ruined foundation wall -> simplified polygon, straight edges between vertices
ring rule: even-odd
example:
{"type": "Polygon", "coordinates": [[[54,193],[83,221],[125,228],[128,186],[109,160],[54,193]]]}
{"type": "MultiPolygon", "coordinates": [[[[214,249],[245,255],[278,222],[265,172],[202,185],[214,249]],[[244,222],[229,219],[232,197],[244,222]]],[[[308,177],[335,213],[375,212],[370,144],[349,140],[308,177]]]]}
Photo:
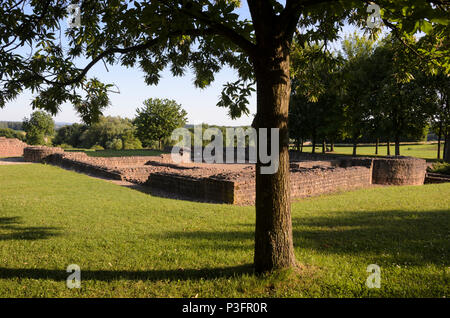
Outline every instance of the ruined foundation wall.
{"type": "MultiPolygon", "coordinates": [[[[255,204],[255,172],[254,165],[239,165],[235,164],[223,165],[190,163],[186,164],[176,164],[171,161],[170,154],[158,156],[112,157],[108,158],[90,157],[82,152],[63,152],[61,148],[39,147],[26,147],[25,152],[26,160],[50,163],[70,169],[96,176],[144,184],[152,188],[182,197],[198,199],[204,201],[234,204],[255,204]]],[[[344,191],[367,187],[373,184],[423,184],[425,173],[425,161],[420,159],[403,157],[393,158],[370,158],[342,156],[338,158],[326,158],[322,156],[321,160],[300,160],[291,162],[290,166],[291,198],[295,199],[340,191],[344,191]]]]}
{"type": "Polygon", "coordinates": [[[422,159],[407,157],[396,157],[392,158],[378,158],[373,161],[373,183],[377,184],[394,185],[420,185],[424,184],[426,172],[426,161],[422,159]]]}
{"type": "MultiPolygon", "coordinates": [[[[348,168],[332,167],[302,168],[296,170],[292,170],[290,174],[290,179],[291,199],[295,199],[335,192],[340,191],[344,191],[368,187],[371,185],[371,169],[363,166],[357,166],[348,168]]],[[[255,200],[255,180],[254,178],[241,182],[236,182],[234,190],[234,204],[254,204],[255,200]]]]}
{"type": "Polygon", "coordinates": [[[24,148],[28,146],[27,144],[23,142],[16,138],[12,138],[0,137],[0,157],[18,157],[23,156],[24,150],[24,148]]]}
{"type": "MultiPolygon", "coordinates": [[[[227,178],[223,178],[217,175],[203,178],[199,177],[184,176],[176,173],[165,173],[157,172],[150,175],[146,185],[161,190],[191,197],[202,200],[233,204],[254,204],[255,200],[255,182],[254,173],[250,173],[240,178],[236,178],[232,175],[227,178]]],[[[295,171],[291,171],[291,199],[300,198],[339,191],[349,190],[367,187],[371,185],[371,172],[370,168],[359,166],[360,167],[341,168],[337,167],[305,169],[300,169],[295,171]]]]}
{"type": "Polygon", "coordinates": [[[62,167],[66,169],[74,170],[80,172],[99,177],[112,179],[117,180],[123,180],[121,175],[117,170],[106,168],[108,167],[98,166],[87,162],[83,155],[74,155],[70,153],[55,153],[45,158],[44,162],[48,163],[62,167]]]}
{"type": "Polygon", "coordinates": [[[60,153],[64,153],[64,149],[56,147],[36,146],[29,146],[25,148],[24,149],[24,160],[28,162],[35,162],[37,163],[44,162],[45,158],[53,154],[60,153]]]}

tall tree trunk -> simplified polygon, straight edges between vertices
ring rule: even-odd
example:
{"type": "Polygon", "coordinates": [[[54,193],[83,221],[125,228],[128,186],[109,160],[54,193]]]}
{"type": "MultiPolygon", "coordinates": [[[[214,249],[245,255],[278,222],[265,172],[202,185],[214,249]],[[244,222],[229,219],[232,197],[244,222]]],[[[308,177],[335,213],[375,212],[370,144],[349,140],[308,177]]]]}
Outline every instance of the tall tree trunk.
{"type": "MultiPolygon", "coordinates": [[[[288,111],[291,87],[290,88],[289,47],[287,43],[278,47],[271,47],[268,51],[264,51],[255,62],[255,72],[257,84],[257,128],[279,128],[279,134],[280,150],[278,156],[279,163],[278,170],[273,174],[261,174],[262,165],[259,155],[256,165],[256,217],[254,262],[255,270],[259,273],[272,270],[296,266],[293,244],[291,214],[289,166],[289,155],[288,148],[289,144],[288,127],[288,111]]],[[[271,134],[268,130],[268,148],[270,149],[271,134]]]]}
{"type": "Polygon", "coordinates": [[[326,142],[324,139],[322,142],[322,153],[325,154],[326,152],[326,142]]]}
{"type": "Polygon", "coordinates": [[[301,144],[300,153],[304,152],[303,151],[303,147],[304,141],[302,137],[301,139],[301,143],[300,146],[301,144]]]}
{"type": "Polygon", "coordinates": [[[445,140],[444,149],[443,160],[448,163],[450,163],[450,133],[447,131],[445,135],[445,140]]]}
{"type": "Polygon", "coordinates": [[[317,137],[313,136],[312,141],[312,151],[313,155],[315,153],[316,143],[316,138],[317,137]]]}
{"type": "Polygon", "coordinates": [[[442,130],[442,122],[441,120],[439,124],[438,137],[438,144],[437,155],[437,159],[440,160],[441,156],[440,158],[441,146],[442,130]]]}
{"type": "Polygon", "coordinates": [[[395,138],[395,156],[400,156],[400,141],[398,135],[395,138]]]}
{"type": "Polygon", "coordinates": [[[378,155],[379,149],[379,138],[377,138],[376,141],[375,154],[378,155]]]}
{"type": "Polygon", "coordinates": [[[388,138],[387,143],[387,156],[390,156],[391,155],[390,148],[390,141],[388,138]]]}
{"type": "Polygon", "coordinates": [[[334,152],[334,140],[331,140],[330,147],[330,151],[333,152],[334,152]]]}
{"type": "Polygon", "coordinates": [[[161,150],[161,139],[159,139],[159,150],[161,150]]]}
{"type": "Polygon", "coordinates": [[[352,155],[355,156],[356,156],[357,152],[357,141],[355,137],[353,140],[353,150],[352,155]]]}

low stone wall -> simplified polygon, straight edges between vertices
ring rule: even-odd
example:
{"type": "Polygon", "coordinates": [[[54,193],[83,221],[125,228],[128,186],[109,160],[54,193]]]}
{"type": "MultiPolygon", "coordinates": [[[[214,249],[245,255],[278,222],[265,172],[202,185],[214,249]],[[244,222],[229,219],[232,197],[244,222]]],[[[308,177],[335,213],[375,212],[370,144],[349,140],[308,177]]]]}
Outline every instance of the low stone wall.
{"type": "Polygon", "coordinates": [[[422,159],[407,157],[394,157],[390,158],[376,158],[373,162],[373,184],[396,185],[422,185],[424,182],[426,171],[426,161],[422,159]]]}
{"type": "MultiPolygon", "coordinates": [[[[90,157],[82,152],[63,152],[61,148],[38,147],[27,147],[24,152],[28,160],[43,161],[77,171],[101,177],[144,184],[154,189],[182,197],[197,199],[204,201],[234,204],[255,204],[255,166],[248,164],[225,164],[221,165],[198,163],[175,164],[171,160],[170,154],[158,156],[112,157],[108,158],[90,157]]],[[[290,190],[292,199],[368,187],[372,184],[423,184],[425,173],[425,161],[420,159],[404,157],[386,158],[370,158],[343,156],[327,158],[321,155],[321,160],[297,160],[290,163],[290,190]]]]}
{"type": "Polygon", "coordinates": [[[45,158],[53,154],[59,153],[63,153],[65,151],[61,148],[56,147],[36,146],[29,146],[25,148],[24,149],[24,154],[23,152],[24,159],[25,161],[30,162],[44,162],[45,158]]]}
{"type": "Polygon", "coordinates": [[[73,170],[95,176],[105,178],[117,180],[123,180],[122,176],[119,171],[105,167],[92,164],[86,161],[82,161],[86,158],[78,152],[75,156],[73,153],[55,153],[48,156],[44,159],[44,162],[52,164],[68,169],[73,170]]]}
{"type": "Polygon", "coordinates": [[[370,168],[363,166],[354,166],[346,168],[335,167],[325,168],[303,169],[291,173],[291,198],[299,198],[336,192],[337,191],[345,191],[368,187],[372,184],[372,172],[370,168]]]}
{"type": "MultiPolygon", "coordinates": [[[[255,182],[254,173],[248,173],[244,176],[238,177],[232,174],[225,177],[224,175],[215,175],[207,177],[198,177],[186,176],[175,173],[167,173],[158,172],[150,174],[146,185],[156,189],[201,200],[215,202],[234,204],[254,204],[255,200],[255,182]]],[[[341,191],[349,190],[367,187],[371,185],[371,172],[370,168],[359,166],[358,167],[342,168],[337,167],[302,169],[291,171],[290,179],[291,197],[293,199],[341,191]]]]}
{"type": "Polygon", "coordinates": [[[426,173],[425,182],[423,183],[427,184],[442,183],[446,183],[450,182],[450,175],[443,174],[437,173],[428,172],[426,173]]]}
{"type": "Polygon", "coordinates": [[[202,200],[203,201],[235,204],[239,203],[234,200],[234,191],[235,183],[227,180],[222,180],[212,177],[196,177],[174,173],[160,172],[151,173],[146,184],[146,185],[154,189],[161,190],[185,197],[202,200]]]}
{"type": "Polygon", "coordinates": [[[116,171],[122,176],[122,180],[123,180],[135,183],[140,183],[138,184],[145,183],[148,179],[150,175],[150,174],[156,172],[160,170],[159,167],[149,166],[143,166],[141,167],[131,167],[117,168],[116,171]]]}
{"type": "Polygon", "coordinates": [[[325,167],[335,167],[340,165],[340,164],[339,160],[329,160],[327,161],[322,160],[318,161],[295,161],[290,163],[290,169],[306,168],[325,167]]]}
{"type": "Polygon", "coordinates": [[[27,144],[23,142],[16,138],[12,138],[0,137],[0,157],[18,157],[23,156],[24,150],[24,148],[28,146],[27,144]]]}
{"type": "Polygon", "coordinates": [[[47,156],[41,161],[60,166],[64,168],[104,178],[108,178],[118,180],[122,180],[137,183],[145,183],[151,173],[162,170],[169,169],[163,162],[168,159],[164,156],[141,156],[119,157],[91,157],[83,152],[65,152],[61,153],[57,152],[47,156]],[[147,162],[161,162],[161,166],[150,165],[146,165],[147,162]]]}
{"type": "Polygon", "coordinates": [[[419,185],[424,184],[426,169],[426,160],[418,158],[401,156],[385,157],[356,157],[340,155],[314,154],[306,153],[290,152],[291,164],[291,168],[296,165],[299,167],[314,167],[314,164],[322,166],[336,166],[344,168],[359,166],[363,166],[372,170],[372,183],[383,185],[419,185]]]}

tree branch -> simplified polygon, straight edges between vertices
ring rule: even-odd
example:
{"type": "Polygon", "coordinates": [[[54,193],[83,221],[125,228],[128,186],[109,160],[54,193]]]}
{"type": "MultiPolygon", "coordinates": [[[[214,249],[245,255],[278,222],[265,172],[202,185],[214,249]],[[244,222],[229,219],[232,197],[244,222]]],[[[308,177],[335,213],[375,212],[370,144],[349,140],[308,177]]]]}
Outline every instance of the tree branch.
{"type": "Polygon", "coordinates": [[[250,41],[232,29],[217,21],[212,20],[208,15],[201,11],[191,9],[184,6],[180,8],[171,6],[171,5],[164,1],[163,2],[168,8],[172,10],[177,10],[181,13],[185,15],[195,19],[205,24],[217,32],[217,34],[225,37],[241,48],[251,57],[256,54],[256,46],[250,41]]]}
{"type": "Polygon", "coordinates": [[[155,45],[162,40],[172,37],[180,36],[185,35],[194,36],[211,35],[216,33],[210,29],[198,30],[200,29],[190,29],[192,30],[177,31],[173,31],[163,38],[159,37],[138,45],[122,48],[115,47],[107,49],[98,55],[89,63],[82,69],[81,73],[72,79],[65,81],[61,82],[55,81],[50,80],[39,74],[33,72],[36,77],[42,80],[46,83],[50,85],[66,86],[74,84],[80,82],[83,78],[94,65],[100,61],[105,57],[111,54],[119,53],[123,54],[145,50],[150,48],[155,45]]]}

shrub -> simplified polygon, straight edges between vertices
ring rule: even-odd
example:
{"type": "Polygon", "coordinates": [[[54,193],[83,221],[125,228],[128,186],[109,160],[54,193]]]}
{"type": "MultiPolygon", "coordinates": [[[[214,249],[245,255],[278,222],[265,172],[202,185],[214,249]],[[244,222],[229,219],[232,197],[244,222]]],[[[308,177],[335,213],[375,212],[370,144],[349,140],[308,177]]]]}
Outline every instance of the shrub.
{"type": "MultiPolygon", "coordinates": [[[[108,117],[100,117],[99,121],[93,124],[86,129],[81,135],[79,139],[82,147],[85,148],[89,148],[96,144],[98,144],[107,149],[111,149],[111,142],[115,139],[121,139],[124,134],[129,130],[133,130],[133,126],[130,119],[118,117],[106,116],[108,117]]],[[[119,143],[116,140],[116,147],[119,143]]]]}
{"type": "Polygon", "coordinates": [[[25,141],[25,136],[24,132],[17,131],[9,128],[0,128],[0,137],[12,138],[16,138],[22,141],[25,141]]]}
{"type": "Polygon", "coordinates": [[[103,149],[105,148],[100,145],[96,144],[94,145],[89,149],[94,150],[105,150],[103,149]]]}
{"type": "Polygon", "coordinates": [[[89,128],[85,125],[74,123],[76,124],[68,125],[64,126],[58,129],[55,137],[53,140],[54,144],[67,144],[71,145],[75,148],[81,147],[81,143],[80,138],[83,132],[89,128]]]}
{"type": "Polygon", "coordinates": [[[60,144],[55,147],[59,147],[65,149],[71,149],[75,148],[71,145],[65,143],[61,144],[60,144]]]}
{"type": "Polygon", "coordinates": [[[432,167],[427,169],[429,170],[428,171],[436,173],[440,173],[448,175],[450,175],[450,163],[438,162],[439,163],[434,163],[432,167]]]}
{"type": "Polygon", "coordinates": [[[122,135],[123,149],[142,149],[142,144],[140,140],[135,136],[134,131],[134,130],[129,129],[131,130],[128,130],[122,135]]]}

